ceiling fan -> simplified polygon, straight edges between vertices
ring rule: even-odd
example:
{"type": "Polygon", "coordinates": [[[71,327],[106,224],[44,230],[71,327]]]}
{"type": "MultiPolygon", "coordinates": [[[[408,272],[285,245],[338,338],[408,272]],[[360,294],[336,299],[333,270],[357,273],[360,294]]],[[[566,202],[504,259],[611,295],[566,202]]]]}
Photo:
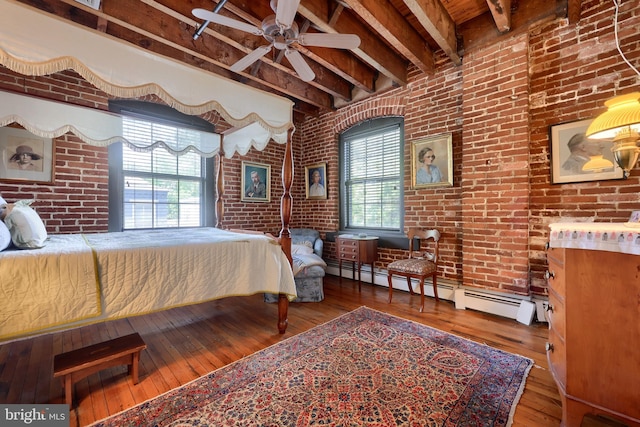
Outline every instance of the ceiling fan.
{"type": "Polygon", "coordinates": [[[346,49],[356,49],[360,43],[360,39],[357,35],[349,34],[307,33],[300,34],[298,26],[294,20],[300,0],[271,0],[270,5],[275,14],[267,17],[262,21],[261,28],[254,25],[233,19],[205,9],[197,8],[192,11],[193,15],[198,18],[264,37],[270,43],[257,48],[235,63],[229,68],[235,72],[240,72],[271,51],[272,47],[282,50],[301,80],[307,82],[315,79],[315,74],[304,59],[300,52],[290,45],[296,42],[304,46],[311,46],[346,49]]]}

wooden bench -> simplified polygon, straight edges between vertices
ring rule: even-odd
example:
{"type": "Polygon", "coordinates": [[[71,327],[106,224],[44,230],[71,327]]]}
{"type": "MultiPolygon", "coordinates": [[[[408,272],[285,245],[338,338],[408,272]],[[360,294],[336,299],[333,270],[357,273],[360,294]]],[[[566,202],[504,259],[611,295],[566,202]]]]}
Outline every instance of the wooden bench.
{"type": "Polygon", "coordinates": [[[128,364],[128,372],[131,376],[134,384],[139,383],[138,370],[140,351],[146,348],[146,344],[138,333],[135,333],[68,352],[59,354],[54,357],[54,364],[53,377],[62,377],[65,394],[65,401],[68,405],[72,406],[72,388],[73,384],[91,374],[110,367],[124,364],[128,364]]]}

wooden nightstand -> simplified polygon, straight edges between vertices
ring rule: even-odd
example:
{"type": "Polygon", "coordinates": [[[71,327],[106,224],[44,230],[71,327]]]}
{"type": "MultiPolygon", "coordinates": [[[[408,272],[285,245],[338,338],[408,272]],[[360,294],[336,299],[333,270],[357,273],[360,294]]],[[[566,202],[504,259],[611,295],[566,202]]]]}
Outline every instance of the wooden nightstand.
{"type": "Polygon", "coordinates": [[[354,235],[341,235],[336,237],[337,257],[339,261],[339,274],[342,278],[342,261],[351,261],[353,268],[353,280],[355,280],[355,275],[356,271],[355,266],[357,265],[359,288],[361,285],[361,268],[362,264],[371,264],[371,283],[374,284],[374,264],[377,259],[377,249],[378,237],[373,236],[361,237],[354,235]]]}

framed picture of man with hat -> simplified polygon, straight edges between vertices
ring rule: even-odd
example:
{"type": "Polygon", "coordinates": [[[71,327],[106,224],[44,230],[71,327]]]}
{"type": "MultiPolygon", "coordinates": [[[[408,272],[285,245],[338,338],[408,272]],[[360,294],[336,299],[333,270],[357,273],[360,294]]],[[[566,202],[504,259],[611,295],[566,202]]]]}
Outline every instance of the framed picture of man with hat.
{"type": "Polygon", "coordinates": [[[11,181],[18,181],[41,182],[49,183],[53,181],[54,165],[54,152],[52,139],[40,137],[31,133],[24,129],[5,126],[0,128],[0,180],[11,181]]]}

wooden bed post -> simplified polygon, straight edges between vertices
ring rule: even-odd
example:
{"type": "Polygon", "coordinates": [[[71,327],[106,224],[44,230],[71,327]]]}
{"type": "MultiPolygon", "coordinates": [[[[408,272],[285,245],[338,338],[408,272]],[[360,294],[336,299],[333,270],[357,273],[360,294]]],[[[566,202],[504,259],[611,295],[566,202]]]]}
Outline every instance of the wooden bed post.
{"type": "Polygon", "coordinates": [[[222,142],[225,135],[221,135],[220,146],[219,152],[216,157],[216,184],[215,207],[216,223],[214,227],[222,229],[222,221],[224,213],[223,194],[224,196],[223,162],[224,152],[222,142]]]}
{"type": "MultiPolygon", "coordinates": [[[[281,216],[282,228],[279,235],[282,248],[290,263],[292,263],[291,248],[291,239],[289,226],[292,212],[292,197],[290,192],[292,184],[294,171],[293,166],[292,139],[293,129],[289,129],[286,142],[282,170],[282,180],[284,191],[281,200],[281,216]]],[[[285,294],[280,293],[278,300],[278,329],[281,334],[285,333],[288,323],[288,310],[289,300],[285,294]]]]}

